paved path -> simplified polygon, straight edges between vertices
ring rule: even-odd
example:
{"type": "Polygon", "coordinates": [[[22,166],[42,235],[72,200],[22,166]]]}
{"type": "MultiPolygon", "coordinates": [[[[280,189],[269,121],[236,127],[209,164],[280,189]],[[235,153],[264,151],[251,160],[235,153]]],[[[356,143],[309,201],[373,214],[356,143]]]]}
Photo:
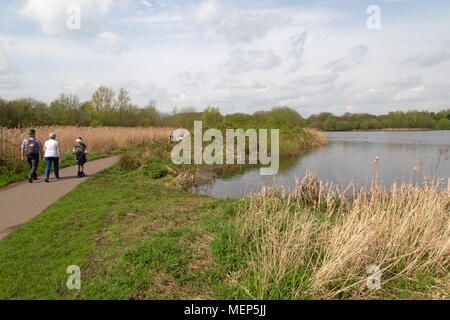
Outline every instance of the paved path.
{"type": "MultiPolygon", "coordinates": [[[[61,197],[70,192],[79,184],[87,179],[91,176],[117,163],[121,156],[116,156],[87,162],[85,171],[88,177],[80,178],[76,178],[77,166],[67,167],[60,170],[60,176],[63,180],[55,181],[51,178],[49,183],[46,184],[42,176],[32,184],[25,182],[20,182],[9,185],[0,189],[0,240],[21,226],[41,213],[48,207],[61,197]]],[[[50,177],[54,177],[52,171],[50,177]]]]}

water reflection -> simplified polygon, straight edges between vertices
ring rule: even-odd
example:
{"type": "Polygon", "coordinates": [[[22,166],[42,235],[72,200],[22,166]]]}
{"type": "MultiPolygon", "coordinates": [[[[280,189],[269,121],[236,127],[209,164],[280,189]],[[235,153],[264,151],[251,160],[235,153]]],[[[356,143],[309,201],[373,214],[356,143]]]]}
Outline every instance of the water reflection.
{"type": "MultiPolygon", "coordinates": [[[[346,132],[328,133],[329,144],[328,146],[301,156],[280,159],[280,170],[277,176],[261,176],[257,167],[246,167],[236,171],[218,175],[214,183],[208,186],[203,186],[193,191],[219,198],[237,198],[260,190],[262,186],[271,186],[279,189],[283,188],[290,189],[294,187],[296,178],[302,177],[309,171],[313,172],[323,181],[346,185],[351,182],[361,185],[365,185],[376,179],[388,185],[394,182],[408,181],[417,182],[420,176],[433,174],[435,165],[439,156],[439,149],[450,148],[450,131],[428,131],[424,132],[346,132]],[[376,166],[374,161],[378,155],[380,160],[376,166]],[[414,167],[419,169],[412,173],[414,167]]],[[[437,177],[446,178],[450,177],[450,161],[443,159],[435,173],[437,177]]]]}

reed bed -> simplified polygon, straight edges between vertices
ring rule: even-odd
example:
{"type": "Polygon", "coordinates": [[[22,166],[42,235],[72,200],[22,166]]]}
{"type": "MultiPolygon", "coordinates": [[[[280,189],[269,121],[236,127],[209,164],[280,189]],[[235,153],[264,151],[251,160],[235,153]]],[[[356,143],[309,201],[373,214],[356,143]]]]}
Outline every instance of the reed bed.
{"type": "Polygon", "coordinates": [[[315,146],[319,146],[328,144],[328,141],[326,137],[323,132],[317,129],[311,128],[305,128],[303,129],[311,135],[312,135],[315,146]]]}
{"type": "MultiPolygon", "coordinates": [[[[50,133],[56,133],[57,137],[56,140],[59,141],[62,153],[70,153],[77,137],[83,137],[83,142],[88,145],[90,152],[102,153],[114,151],[120,148],[139,145],[153,141],[168,141],[171,129],[170,128],[148,127],[135,127],[131,128],[125,127],[86,127],[64,126],[55,126],[51,127],[36,127],[37,137],[43,144],[48,138],[50,133]]],[[[0,135],[0,157],[7,158],[20,159],[20,144],[27,135],[30,128],[9,129],[5,128],[1,128],[0,135]]]]}
{"type": "Polygon", "coordinates": [[[352,185],[347,189],[324,184],[310,174],[298,182],[294,191],[278,193],[267,189],[242,201],[231,237],[234,246],[242,248],[238,255],[245,257],[245,271],[236,271],[230,274],[230,281],[254,299],[303,299],[307,298],[324,299],[346,298],[355,299],[380,298],[416,298],[449,299],[450,215],[450,179],[446,190],[437,186],[443,181],[429,181],[423,185],[413,184],[392,185],[390,189],[374,182],[371,187],[358,189],[352,185]],[[370,290],[367,283],[369,275],[368,268],[374,264],[381,270],[381,290],[370,290]]]}

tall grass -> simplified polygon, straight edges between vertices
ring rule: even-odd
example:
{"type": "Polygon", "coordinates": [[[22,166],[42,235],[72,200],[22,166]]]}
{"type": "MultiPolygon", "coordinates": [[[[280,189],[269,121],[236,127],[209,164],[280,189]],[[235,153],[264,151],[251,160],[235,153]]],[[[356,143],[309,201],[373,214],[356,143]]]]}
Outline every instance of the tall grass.
{"type": "Polygon", "coordinates": [[[237,255],[244,257],[245,267],[232,273],[229,280],[248,297],[259,299],[294,299],[315,298],[322,299],[345,298],[449,298],[450,216],[450,180],[447,190],[438,187],[438,182],[429,181],[426,185],[395,184],[389,189],[379,184],[374,184],[368,189],[358,189],[351,185],[352,197],[347,196],[349,190],[325,185],[313,176],[309,175],[299,182],[292,192],[277,193],[265,188],[258,194],[244,200],[237,215],[235,227],[229,236],[231,246],[239,249],[237,255]],[[380,266],[381,272],[381,289],[372,291],[367,287],[367,268],[372,265],[380,266]]]}
{"type": "MultiPolygon", "coordinates": [[[[102,153],[109,152],[125,147],[140,145],[154,140],[159,141],[168,141],[171,129],[167,128],[151,127],[135,127],[131,128],[119,127],[94,127],[56,126],[54,127],[41,127],[35,128],[37,132],[37,137],[43,143],[47,140],[50,133],[56,133],[61,149],[61,153],[70,153],[77,137],[82,137],[84,142],[88,145],[90,152],[102,153]]],[[[20,145],[24,138],[26,138],[29,130],[28,128],[12,129],[2,128],[0,142],[0,155],[2,158],[15,159],[20,159],[20,145]]]]}

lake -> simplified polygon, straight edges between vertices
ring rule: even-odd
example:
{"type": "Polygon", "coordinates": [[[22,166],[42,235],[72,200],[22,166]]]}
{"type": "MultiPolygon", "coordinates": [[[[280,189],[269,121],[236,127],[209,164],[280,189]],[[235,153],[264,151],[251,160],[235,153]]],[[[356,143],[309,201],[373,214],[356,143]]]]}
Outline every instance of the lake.
{"type": "Polygon", "coordinates": [[[315,173],[319,179],[325,182],[347,185],[351,182],[361,185],[366,185],[376,178],[387,185],[404,180],[416,183],[425,174],[429,176],[436,172],[436,176],[446,180],[441,183],[447,185],[447,180],[450,175],[450,160],[444,161],[443,157],[436,171],[435,169],[439,156],[439,149],[450,148],[450,130],[444,131],[419,131],[345,132],[332,132],[326,133],[329,142],[327,146],[303,155],[280,159],[280,169],[278,174],[274,176],[261,176],[258,168],[246,168],[223,175],[217,175],[213,183],[196,188],[192,191],[218,198],[238,198],[258,191],[264,186],[270,186],[279,190],[283,187],[288,190],[295,187],[296,178],[304,177],[308,171],[315,173]],[[377,166],[373,162],[378,155],[379,159],[377,166]],[[418,170],[412,174],[412,170],[418,165],[418,170]]]}

